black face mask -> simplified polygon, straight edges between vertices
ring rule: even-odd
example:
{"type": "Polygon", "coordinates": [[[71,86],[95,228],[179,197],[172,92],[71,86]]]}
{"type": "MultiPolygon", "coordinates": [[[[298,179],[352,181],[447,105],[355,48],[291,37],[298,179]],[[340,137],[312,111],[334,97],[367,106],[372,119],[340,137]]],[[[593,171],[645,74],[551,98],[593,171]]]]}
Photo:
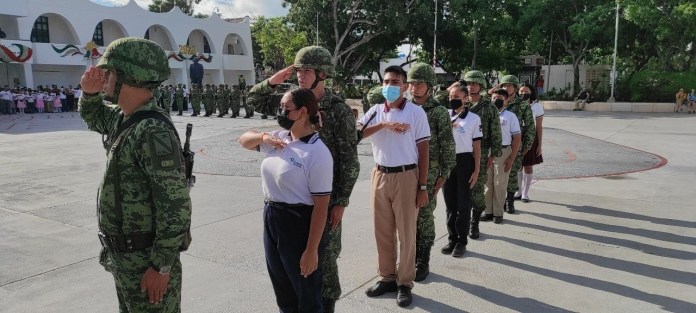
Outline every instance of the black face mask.
{"type": "Polygon", "coordinates": [[[294,110],[283,110],[279,116],[278,115],[277,119],[279,126],[286,130],[290,130],[293,125],[294,125],[295,121],[294,121],[289,118],[289,113],[294,110]]]}
{"type": "Polygon", "coordinates": [[[450,100],[450,106],[452,110],[458,110],[463,104],[462,100],[460,99],[452,99],[454,100],[450,100]]]}
{"type": "Polygon", "coordinates": [[[532,94],[520,94],[521,99],[524,101],[528,101],[530,99],[531,95],[532,94]]]}
{"type": "Polygon", "coordinates": [[[497,108],[500,109],[504,106],[504,100],[500,99],[496,99],[494,103],[497,108]]]}

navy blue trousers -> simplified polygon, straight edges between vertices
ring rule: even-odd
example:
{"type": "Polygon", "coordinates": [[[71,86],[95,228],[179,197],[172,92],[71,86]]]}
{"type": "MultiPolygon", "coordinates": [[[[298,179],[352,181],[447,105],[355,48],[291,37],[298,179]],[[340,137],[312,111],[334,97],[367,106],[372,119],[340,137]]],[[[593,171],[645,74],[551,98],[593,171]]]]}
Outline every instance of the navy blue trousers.
{"type": "Polygon", "coordinates": [[[454,168],[443,186],[443,195],[446,206],[448,237],[449,241],[457,243],[467,244],[467,237],[470,228],[471,212],[473,203],[472,200],[472,191],[470,187],[469,180],[475,168],[473,153],[461,153],[456,155],[456,164],[454,168]]]}
{"type": "MultiPolygon", "coordinates": [[[[321,263],[317,270],[306,278],[301,276],[300,265],[300,259],[305,250],[309,234],[313,206],[301,205],[289,205],[274,203],[267,203],[264,208],[264,244],[267,267],[279,308],[281,313],[323,313],[321,263]]],[[[319,249],[319,257],[320,263],[322,258],[324,245],[322,239],[319,249]]]]}

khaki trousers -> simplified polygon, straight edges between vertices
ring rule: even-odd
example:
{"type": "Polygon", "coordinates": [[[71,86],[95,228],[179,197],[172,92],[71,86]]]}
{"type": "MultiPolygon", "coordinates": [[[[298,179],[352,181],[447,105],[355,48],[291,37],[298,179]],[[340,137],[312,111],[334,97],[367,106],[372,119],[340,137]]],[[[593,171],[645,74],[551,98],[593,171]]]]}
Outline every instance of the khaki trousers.
{"type": "Polygon", "coordinates": [[[507,194],[507,188],[509,177],[509,172],[504,172],[504,163],[511,153],[511,147],[502,148],[502,153],[500,157],[495,158],[493,166],[487,170],[487,180],[485,188],[485,199],[486,205],[485,214],[492,214],[495,216],[503,216],[503,207],[507,194]]]}
{"type": "Polygon", "coordinates": [[[416,205],[416,198],[418,182],[418,168],[398,173],[383,173],[373,167],[372,174],[372,193],[371,198],[374,227],[378,258],[378,272],[381,281],[387,282],[396,281],[398,285],[404,285],[412,288],[415,277],[416,227],[418,212],[416,205]],[[397,266],[397,251],[398,252],[399,262],[397,266]]]}

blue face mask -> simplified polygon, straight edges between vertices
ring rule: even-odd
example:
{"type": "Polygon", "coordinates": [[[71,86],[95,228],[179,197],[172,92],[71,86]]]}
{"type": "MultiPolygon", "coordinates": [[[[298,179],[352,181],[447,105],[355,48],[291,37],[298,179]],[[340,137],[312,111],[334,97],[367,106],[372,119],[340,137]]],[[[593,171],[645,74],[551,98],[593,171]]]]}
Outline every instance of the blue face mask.
{"type": "Polygon", "coordinates": [[[382,94],[387,101],[387,102],[392,103],[396,101],[399,97],[401,93],[400,87],[396,86],[386,85],[388,86],[383,86],[382,90],[382,94]]]}

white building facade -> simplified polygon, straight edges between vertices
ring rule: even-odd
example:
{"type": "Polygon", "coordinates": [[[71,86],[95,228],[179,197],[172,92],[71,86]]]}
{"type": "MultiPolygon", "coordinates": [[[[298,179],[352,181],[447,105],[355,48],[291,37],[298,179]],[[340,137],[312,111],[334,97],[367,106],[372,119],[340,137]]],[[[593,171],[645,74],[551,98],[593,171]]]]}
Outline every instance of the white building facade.
{"type": "Polygon", "coordinates": [[[5,1],[0,7],[0,35],[5,34],[4,38],[0,38],[0,85],[35,87],[41,85],[45,86],[56,85],[60,86],[77,85],[83,72],[90,66],[97,63],[106,46],[114,40],[124,37],[140,37],[156,41],[167,53],[172,74],[165,84],[190,83],[189,67],[195,60],[204,67],[203,84],[236,84],[241,74],[247,82],[255,82],[255,76],[249,19],[243,19],[240,23],[227,22],[214,13],[209,18],[199,19],[186,15],[177,6],[169,12],[155,13],[142,8],[132,0],[128,4],[118,7],[107,7],[85,0],[23,0],[19,1],[5,1]]]}

